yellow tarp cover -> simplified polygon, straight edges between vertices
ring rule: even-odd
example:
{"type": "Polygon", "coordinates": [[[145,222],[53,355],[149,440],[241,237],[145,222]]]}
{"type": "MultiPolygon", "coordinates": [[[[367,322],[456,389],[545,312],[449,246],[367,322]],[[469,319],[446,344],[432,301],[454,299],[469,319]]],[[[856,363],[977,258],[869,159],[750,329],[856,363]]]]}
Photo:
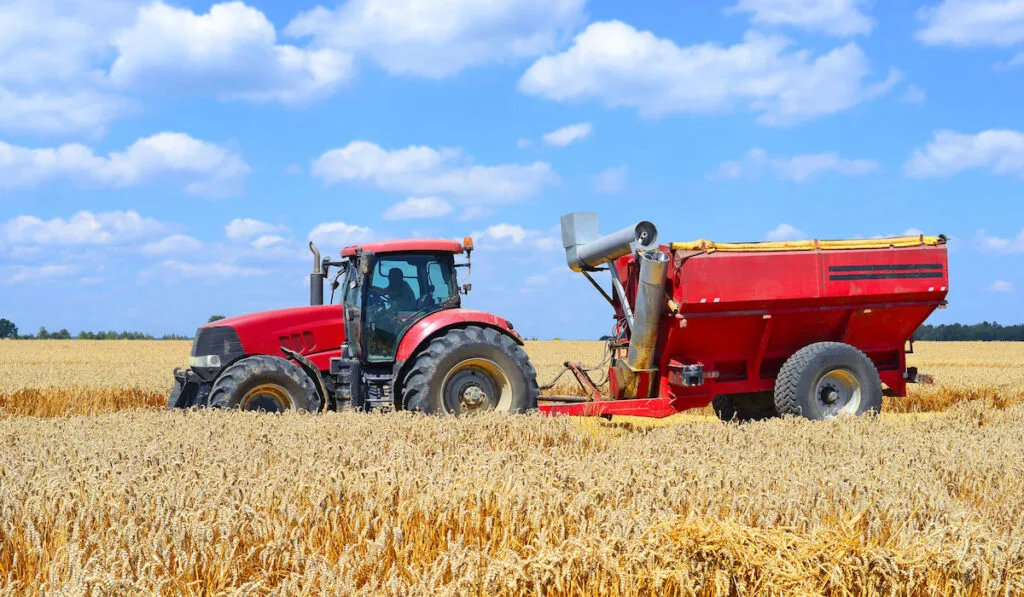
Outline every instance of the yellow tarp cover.
{"type": "Polygon", "coordinates": [[[718,243],[704,239],[687,242],[671,242],[671,250],[716,252],[714,251],[731,252],[803,251],[828,250],[878,249],[924,246],[937,246],[946,242],[946,237],[940,237],[920,235],[870,239],[832,240],[810,240],[728,243],[718,243]]]}

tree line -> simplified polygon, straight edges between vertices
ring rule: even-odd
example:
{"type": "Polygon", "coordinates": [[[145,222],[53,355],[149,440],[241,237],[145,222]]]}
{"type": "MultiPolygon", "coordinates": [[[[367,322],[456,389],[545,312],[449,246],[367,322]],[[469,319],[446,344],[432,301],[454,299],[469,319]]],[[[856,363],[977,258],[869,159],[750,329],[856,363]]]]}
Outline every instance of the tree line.
{"type": "Polygon", "coordinates": [[[994,322],[983,322],[978,324],[966,325],[957,323],[951,324],[932,325],[926,324],[921,326],[914,335],[915,341],[1024,341],[1024,324],[1004,326],[994,322]]]}
{"type": "MultiPolygon", "coordinates": [[[[1024,324],[1004,326],[996,322],[983,322],[978,324],[966,325],[957,323],[936,325],[924,324],[914,334],[915,341],[1024,341],[1024,324]]],[[[42,326],[36,334],[21,335],[16,325],[8,319],[0,319],[0,339],[75,339],[98,340],[191,340],[190,336],[169,334],[157,337],[143,332],[125,331],[82,331],[74,336],[65,328],[52,333],[42,326]]],[[[209,317],[209,323],[225,318],[219,314],[209,317]]]]}
{"type": "MultiPolygon", "coordinates": [[[[143,332],[131,331],[80,331],[77,335],[73,335],[65,328],[52,332],[44,326],[39,328],[36,334],[19,334],[19,328],[13,322],[5,318],[0,318],[0,339],[45,340],[68,340],[72,339],[89,340],[192,340],[191,336],[175,334],[167,334],[160,336],[155,336],[143,332]]],[[[224,319],[224,315],[212,315],[207,322],[212,322],[224,319]]]]}

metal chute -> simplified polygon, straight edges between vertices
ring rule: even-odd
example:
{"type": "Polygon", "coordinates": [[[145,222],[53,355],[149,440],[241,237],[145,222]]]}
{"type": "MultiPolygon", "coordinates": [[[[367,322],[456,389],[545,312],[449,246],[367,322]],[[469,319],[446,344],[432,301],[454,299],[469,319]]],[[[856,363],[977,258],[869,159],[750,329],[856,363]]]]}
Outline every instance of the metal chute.
{"type": "Polygon", "coordinates": [[[655,246],[657,238],[657,229],[651,222],[642,221],[609,235],[599,236],[597,214],[592,212],[576,212],[561,217],[563,246],[566,252],[567,265],[574,271],[579,272],[594,268],[628,254],[636,247],[641,251],[655,246]]]}

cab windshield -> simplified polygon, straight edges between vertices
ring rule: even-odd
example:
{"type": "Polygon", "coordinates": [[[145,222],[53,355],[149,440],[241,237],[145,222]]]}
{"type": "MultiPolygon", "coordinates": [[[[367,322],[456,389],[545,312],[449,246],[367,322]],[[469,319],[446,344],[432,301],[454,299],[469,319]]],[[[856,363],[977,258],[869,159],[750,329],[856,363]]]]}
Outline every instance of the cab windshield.
{"type": "Polygon", "coordinates": [[[398,341],[410,326],[432,312],[455,306],[459,299],[454,268],[454,255],[430,253],[379,254],[368,278],[364,298],[362,292],[345,293],[346,311],[362,311],[363,325],[361,330],[365,335],[366,358],[370,361],[388,361],[393,359],[398,341]],[[365,300],[365,309],[360,309],[359,299],[365,300]]]}

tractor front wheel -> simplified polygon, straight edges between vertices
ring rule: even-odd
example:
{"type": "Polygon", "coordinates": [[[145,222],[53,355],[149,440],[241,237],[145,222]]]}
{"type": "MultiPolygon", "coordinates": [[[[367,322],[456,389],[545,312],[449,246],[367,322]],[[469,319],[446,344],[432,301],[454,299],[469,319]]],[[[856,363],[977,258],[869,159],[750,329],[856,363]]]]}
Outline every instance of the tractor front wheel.
{"type": "Polygon", "coordinates": [[[520,413],[536,409],[539,392],[535,371],[524,350],[512,338],[494,329],[476,326],[469,326],[464,328],[452,329],[432,340],[415,358],[403,380],[402,387],[403,405],[405,409],[430,414],[466,414],[490,411],[520,413]]]}
{"type": "Polygon", "coordinates": [[[240,410],[269,412],[302,411],[317,412],[320,407],[320,399],[313,382],[299,366],[292,362],[279,357],[264,355],[258,355],[241,359],[224,370],[214,383],[210,392],[209,403],[214,408],[235,408],[240,410]]]}

